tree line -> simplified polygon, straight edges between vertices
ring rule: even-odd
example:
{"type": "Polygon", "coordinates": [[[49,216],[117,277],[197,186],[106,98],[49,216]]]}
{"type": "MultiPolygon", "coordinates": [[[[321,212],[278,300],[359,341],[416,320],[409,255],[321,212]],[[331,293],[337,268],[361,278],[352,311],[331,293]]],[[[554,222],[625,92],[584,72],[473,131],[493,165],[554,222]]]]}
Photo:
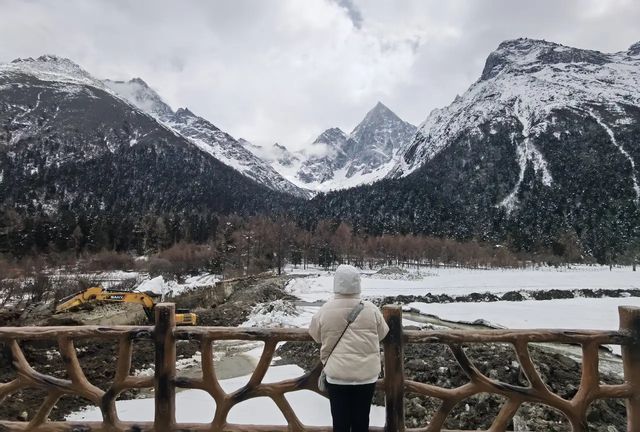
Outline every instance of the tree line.
{"type": "Polygon", "coordinates": [[[15,213],[4,211],[4,233],[0,238],[0,251],[4,251],[5,263],[31,262],[35,256],[46,256],[52,266],[84,266],[87,271],[135,268],[157,273],[183,274],[207,271],[218,274],[237,275],[257,273],[273,269],[280,273],[286,264],[304,267],[311,265],[331,268],[343,263],[372,268],[388,265],[431,266],[448,265],[474,268],[487,267],[520,267],[542,263],[555,265],[578,262],[593,262],[585,256],[576,236],[569,234],[560,238],[553,248],[535,253],[514,251],[510,244],[490,242],[474,239],[463,241],[437,236],[391,233],[369,234],[339,220],[323,219],[308,228],[285,215],[265,216],[221,216],[198,212],[144,216],[136,220],[131,217],[115,219],[78,218],[71,224],[61,224],[43,217],[38,221],[21,218],[15,213]],[[134,262],[133,256],[149,257],[143,262],[134,262]],[[29,232],[29,226],[39,228],[29,232]]]}

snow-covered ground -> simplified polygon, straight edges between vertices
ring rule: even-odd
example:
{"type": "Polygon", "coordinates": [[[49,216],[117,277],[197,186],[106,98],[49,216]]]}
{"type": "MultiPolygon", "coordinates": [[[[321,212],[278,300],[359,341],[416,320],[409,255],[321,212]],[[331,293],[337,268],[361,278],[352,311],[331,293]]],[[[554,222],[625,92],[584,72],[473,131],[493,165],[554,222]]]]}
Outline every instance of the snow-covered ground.
{"type": "Polygon", "coordinates": [[[151,279],[146,279],[133,290],[143,292],[151,292],[158,295],[164,296],[171,295],[175,296],[198,287],[213,285],[213,284],[222,279],[219,275],[206,274],[190,277],[181,283],[171,280],[165,281],[162,275],[151,279]]]}
{"type": "MultiPolygon", "coordinates": [[[[248,400],[237,405],[230,411],[228,420],[233,423],[244,424],[287,425],[286,420],[272,400],[266,397],[261,397],[248,400]]],[[[198,390],[187,390],[176,393],[176,418],[178,422],[208,423],[213,420],[216,405],[214,400],[206,392],[198,390]]],[[[311,391],[288,392],[285,396],[302,422],[307,425],[314,426],[327,426],[331,424],[329,400],[311,391]]],[[[154,413],[154,399],[150,398],[116,401],[117,411],[120,419],[126,421],[153,421],[154,413]]],[[[271,383],[302,376],[305,372],[296,365],[271,366],[262,382],[271,383]]],[[[72,421],[102,421],[101,411],[96,407],[89,407],[83,410],[69,415],[66,419],[72,421]]],[[[247,383],[249,375],[219,381],[223,389],[228,393],[235,391],[247,383]]],[[[373,406],[371,412],[371,425],[381,426],[384,424],[384,407],[373,406]]],[[[253,350],[252,355],[259,355],[260,350],[253,350]]]]}
{"type": "MultiPolygon", "coordinates": [[[[435,268],[409,271],[403,275],[382,275],[362,272],[362,295],[369,298],[404,295],[446,294],[452,296],[489,292],[497,295],[510,291],[531,291],[555,289],[571,291],[579,289],[627,289],[640,288],[640,277],[628,267],[610,269],[603,266],[575,266],[569,269],[545,267],[521,270],[480,270],[449,268],[435,268]]],[[[616,298],[576,298],[570,299],[484,302],[476,303],[411,303],[406,306],[425,314],[433,315],[443,320],[469,323],[483,321],[491,326],[516,329],[545,328],[613,330],[619,327],[617,307],[623,305],[640,306],[640,297],[620,297],[616,298]]],[[[306,302],[313,303],[326,301],[333,296],[333,274],[316,270],[307,277],[292,280],[287,287],[288,291],[306,302]]],[[[269,321],[299,327],[309,326],[310,318],[319,306],[299,306],[299,315],[288,321],[286,316],[262,316],[262,322],[269,321]]],[[[261,322],[261,317],[252,315],[252,322],[261,322]]],[[[616,354],[620,352],[619,347],[611,347],[616,354]]],[[[416,324],[408,319],[405,324],[416,324]]]]}
{"type": "Polygon", "coordinates": [[[275,301],[260,304],[254,307],[247,321],[241,325],[244,327],[260,327],[264,328],[283,327],[308,327],[313,315],[318,308],[316,307],[295,307],[292,302],[284,300],[275,300],[275,301]]]}
{"type": "MultiPolygon", "coordinates": [[[[499,302],[430,304],[418,302],[409,303],[406,307],[424,314],[433,315],[442,320],[469,323],[480,321],[494,327],[500,327],[512,329],[535,329],[539,328],[560,329],[617,330],[619,326],[618,306],[633,306],[640,307],[640,298],[634,297],[624,298],[583,298],[544,300],[529,300],[517,302],[497,301],[499,302]]],[[[614,354],[621,354],[621,349],[619,345],[608,346],[614,354]]]]}
{"type": "MultiPolygon", "coordinates": [[[[627,289],[640,288],[640,276],[627,267],[615,268],[610,271],[607,266],[576,266],[570,269],[543,268],[520,270],[480,270],[449,268],[432,268],[420,271],[412,270],[396,279],[363,271],[362,280],[362,296],[369,298],[403,295],[446,294],[451,296],[490,292],[496,294],[512,291],[531,291],[555,289],[571,291],[579,289],[627,289]]],[[[426,314],[434,315],[443,320],[473,323],[477,320],[483,320],[497,327],[520,328],[618,329],[618,315],[617,306],[624,305],[640,306],[640,298],[634,297],[616,298],[580,298],[539,301],[531,300],[516,302],[505,301],[473,303],[412,303],[407,306],[426,314]]],[[[323,302],[333,297],[333,273],[316,271],[307,277],[294,279],[287,285],[287,291],[309,303],[323,302]]],[[[317,309],[316,305],[299,307],[299,315],[287,322],[286,317],[263,316],[263,321],[269,320],[304,328],[310,321],[310,317],[317,309]]],[[[254,314],[251,318],[252,322],[260,322],[260,316],[254,314]]]]}
{"type": "Polygon", "coordinates": [[[618,306],[630,305],[640,307],[640,298],[628,297],[626,298],[582,298],[547,300],[529,300],[517,302],[500,301],[496,302],[431,304],[417,302],[409,303],[406,307],[414,309],[423,314],[433,315],[443,320],[470,323],[479,320],[483,320],[497,327],[516,329],[547,328],[570,329],[617,330],[619,325],[618,316],[618,306]]]}
{"type": "MultiPolygon", "coordinates": [[[[545,267],[521,270],[513,269],[499,269],[481,270],[454,268],[423,268],[418,272],[413,270],[408,273],[408,277],[394,279],[364,272],[362,279],[362,295],[367,298],[404,295],[446,294],[450,296],[489,292],[496,294],[511,291],[557,289],[561,290],[590,289],[623,289],[640,288],[640,273],[634,272],[628,267],[615,268],[611,271],[606,266],[575,266],[569,269],[545,267]]],[[[312,277],[293,279],[287,287],[290,293],[308,302],[323,301],[331,298],[333,287],[333,273],[316,270],[308,272],[312,277]]]]}

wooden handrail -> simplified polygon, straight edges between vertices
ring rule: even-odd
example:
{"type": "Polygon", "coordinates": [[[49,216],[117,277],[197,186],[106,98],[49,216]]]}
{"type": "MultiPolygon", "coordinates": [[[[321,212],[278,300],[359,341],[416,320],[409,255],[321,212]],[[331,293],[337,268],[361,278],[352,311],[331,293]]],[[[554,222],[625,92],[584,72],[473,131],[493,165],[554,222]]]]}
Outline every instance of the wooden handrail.
{"type": "MultiPolygon", "coordinates": [[[[13,381],[0,384],[0,403],[11,394],[26,388],[44,389],[48,394],[36,415],[28,422],[0,421],[0,430],[33,431],[175,431],[179,430],[208,431],[252,431],[328,432],[332,428],[304,426],[285,397],[288,392],[307,390],[322,394],[317,387],[318,368],[294,378],[274,383],[262,383],[272,360],[278,343],[284,341],[306,342],[312,340],[305,329],[269,329],[214,327],[175,328],[174,304],[160,304],[155,308],[156,326],[0,327],[0,341],[9,347],[17,375],[13,381]],[[265,342],[263,352],[256,368],[246,385],[232,393],[226,393],[221,387],[214,368],[213,343],[217,340],[248,340],[265,342]],[[85,376],[77,357],[74,341],[91,338],[119,341],[115,376],[110,388],[104,391],[93,385],[85,376]],[[287,420],[288,426],[266,426],[230,424],[227,419],[230,410],[240,402],[257,397],[270,397],[287,420]],[[208,393],[216,402],[214,420],[206,424],[177,424],[175,418],[175,396],[177,388],[199,389],[208,393]],[[61,379],[35,371],[25,358],[19,342],[29,340],[57,341],[69,379],[61,379]],[[154,388],[155,417],[153,422],[123,422],[118,417],[114,402],[123,391],[134,388],[154,388]],[[48,417],[53,406],[64,395],[83,396],[101,409],[103,422],[49,422],[48,417]],[[202,355],[202,377],[196,378],[178,376],[176,369],[176,343],[179,339],[198,341],[202,355]],[[133,339],[152,340],[155,346],[155,370],[153,378],[130,376],[133,339]]],[[[409,432],[441,432],[453,408],[463,400],[479,393],[489,393],[502,396],[507,399],[488,432],[505,431],[521,405],[527,402],[542,403],[559,410],[568,420],[574,432],[587,431],[586,413],[591,403],[597,399],[614,398],[626,399],[628,431],[640,431],[640,308],[620,307],[620,331],[533,330],[429,331],[403,331],[401,306],[386,305],[382,312],[391,330],[384,342],[384,379],[378,381],[378,388],[385,392],[386,426],[370,430],[393,432],[405,432],[404,393],[409,392],[440,399],[441,404],[425,428],[405,429],[409,432]],[[581,345],[583,356],[580,386],[574,397],[568,401],[551,392],[540,376],[529,353],[528,344],[541,342],[581,345]],[[468,383],[457,388],[445,388],[405,379],[404,371],[404,344],[445,344],[469,379],[468,383]],[[528,387],[516,386],[489,378],[480,372],[462,349],[462,344],[487,343],[513,344],[519,363],[529,383],[528,387]],[[621,345],[625,383],[617,385],[601,385],[598,367],[598,349],[601,344],[621,345]]]]}

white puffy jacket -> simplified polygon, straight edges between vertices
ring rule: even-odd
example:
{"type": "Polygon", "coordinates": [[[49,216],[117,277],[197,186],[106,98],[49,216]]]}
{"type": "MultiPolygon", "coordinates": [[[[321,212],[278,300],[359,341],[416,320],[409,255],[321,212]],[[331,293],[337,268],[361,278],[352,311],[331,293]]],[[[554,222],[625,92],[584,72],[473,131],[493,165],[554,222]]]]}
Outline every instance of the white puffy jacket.
{"type": "Polygon", "coordinates": [[[363,302],[365,306],[356,319],[350,326],[327,361],[328,356],[347,323],[347,317],[352,309],[361,301],[359,295],[350,295],[336,294],[334,299],[329,301],[314,315],[309,329],[309,333],[315,341],[321,343],[321,360],[325,366],[325,372],[330,383],[337,384],[362,384],[376,382],[381,369],[379,342],[385,337],[389,329],[378,308],[372,303],[367,301],[363,302]]]}

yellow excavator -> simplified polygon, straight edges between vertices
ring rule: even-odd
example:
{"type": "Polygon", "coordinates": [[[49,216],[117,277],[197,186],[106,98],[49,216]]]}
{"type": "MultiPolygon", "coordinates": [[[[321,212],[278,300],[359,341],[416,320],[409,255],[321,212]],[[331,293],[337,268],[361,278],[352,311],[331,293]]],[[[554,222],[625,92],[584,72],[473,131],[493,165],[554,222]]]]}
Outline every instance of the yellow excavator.
{"type": "MultiPolygon", "coordinates": [[[[154,310],[155,304],[154,297],[148,293],[141,292],[115,291],[106,290],[100,287],[92,287],[61,300],[61,302],[56,308],[56,313],[62,313],[78,307],[89,302],[95,301],[99,301],[141,304],[150,323],[154,323],[154,310]]],[[[197,321],[197,315],[188,310],[180,309],[176,309],[176,325],[196,325],[197,321]]]]}

